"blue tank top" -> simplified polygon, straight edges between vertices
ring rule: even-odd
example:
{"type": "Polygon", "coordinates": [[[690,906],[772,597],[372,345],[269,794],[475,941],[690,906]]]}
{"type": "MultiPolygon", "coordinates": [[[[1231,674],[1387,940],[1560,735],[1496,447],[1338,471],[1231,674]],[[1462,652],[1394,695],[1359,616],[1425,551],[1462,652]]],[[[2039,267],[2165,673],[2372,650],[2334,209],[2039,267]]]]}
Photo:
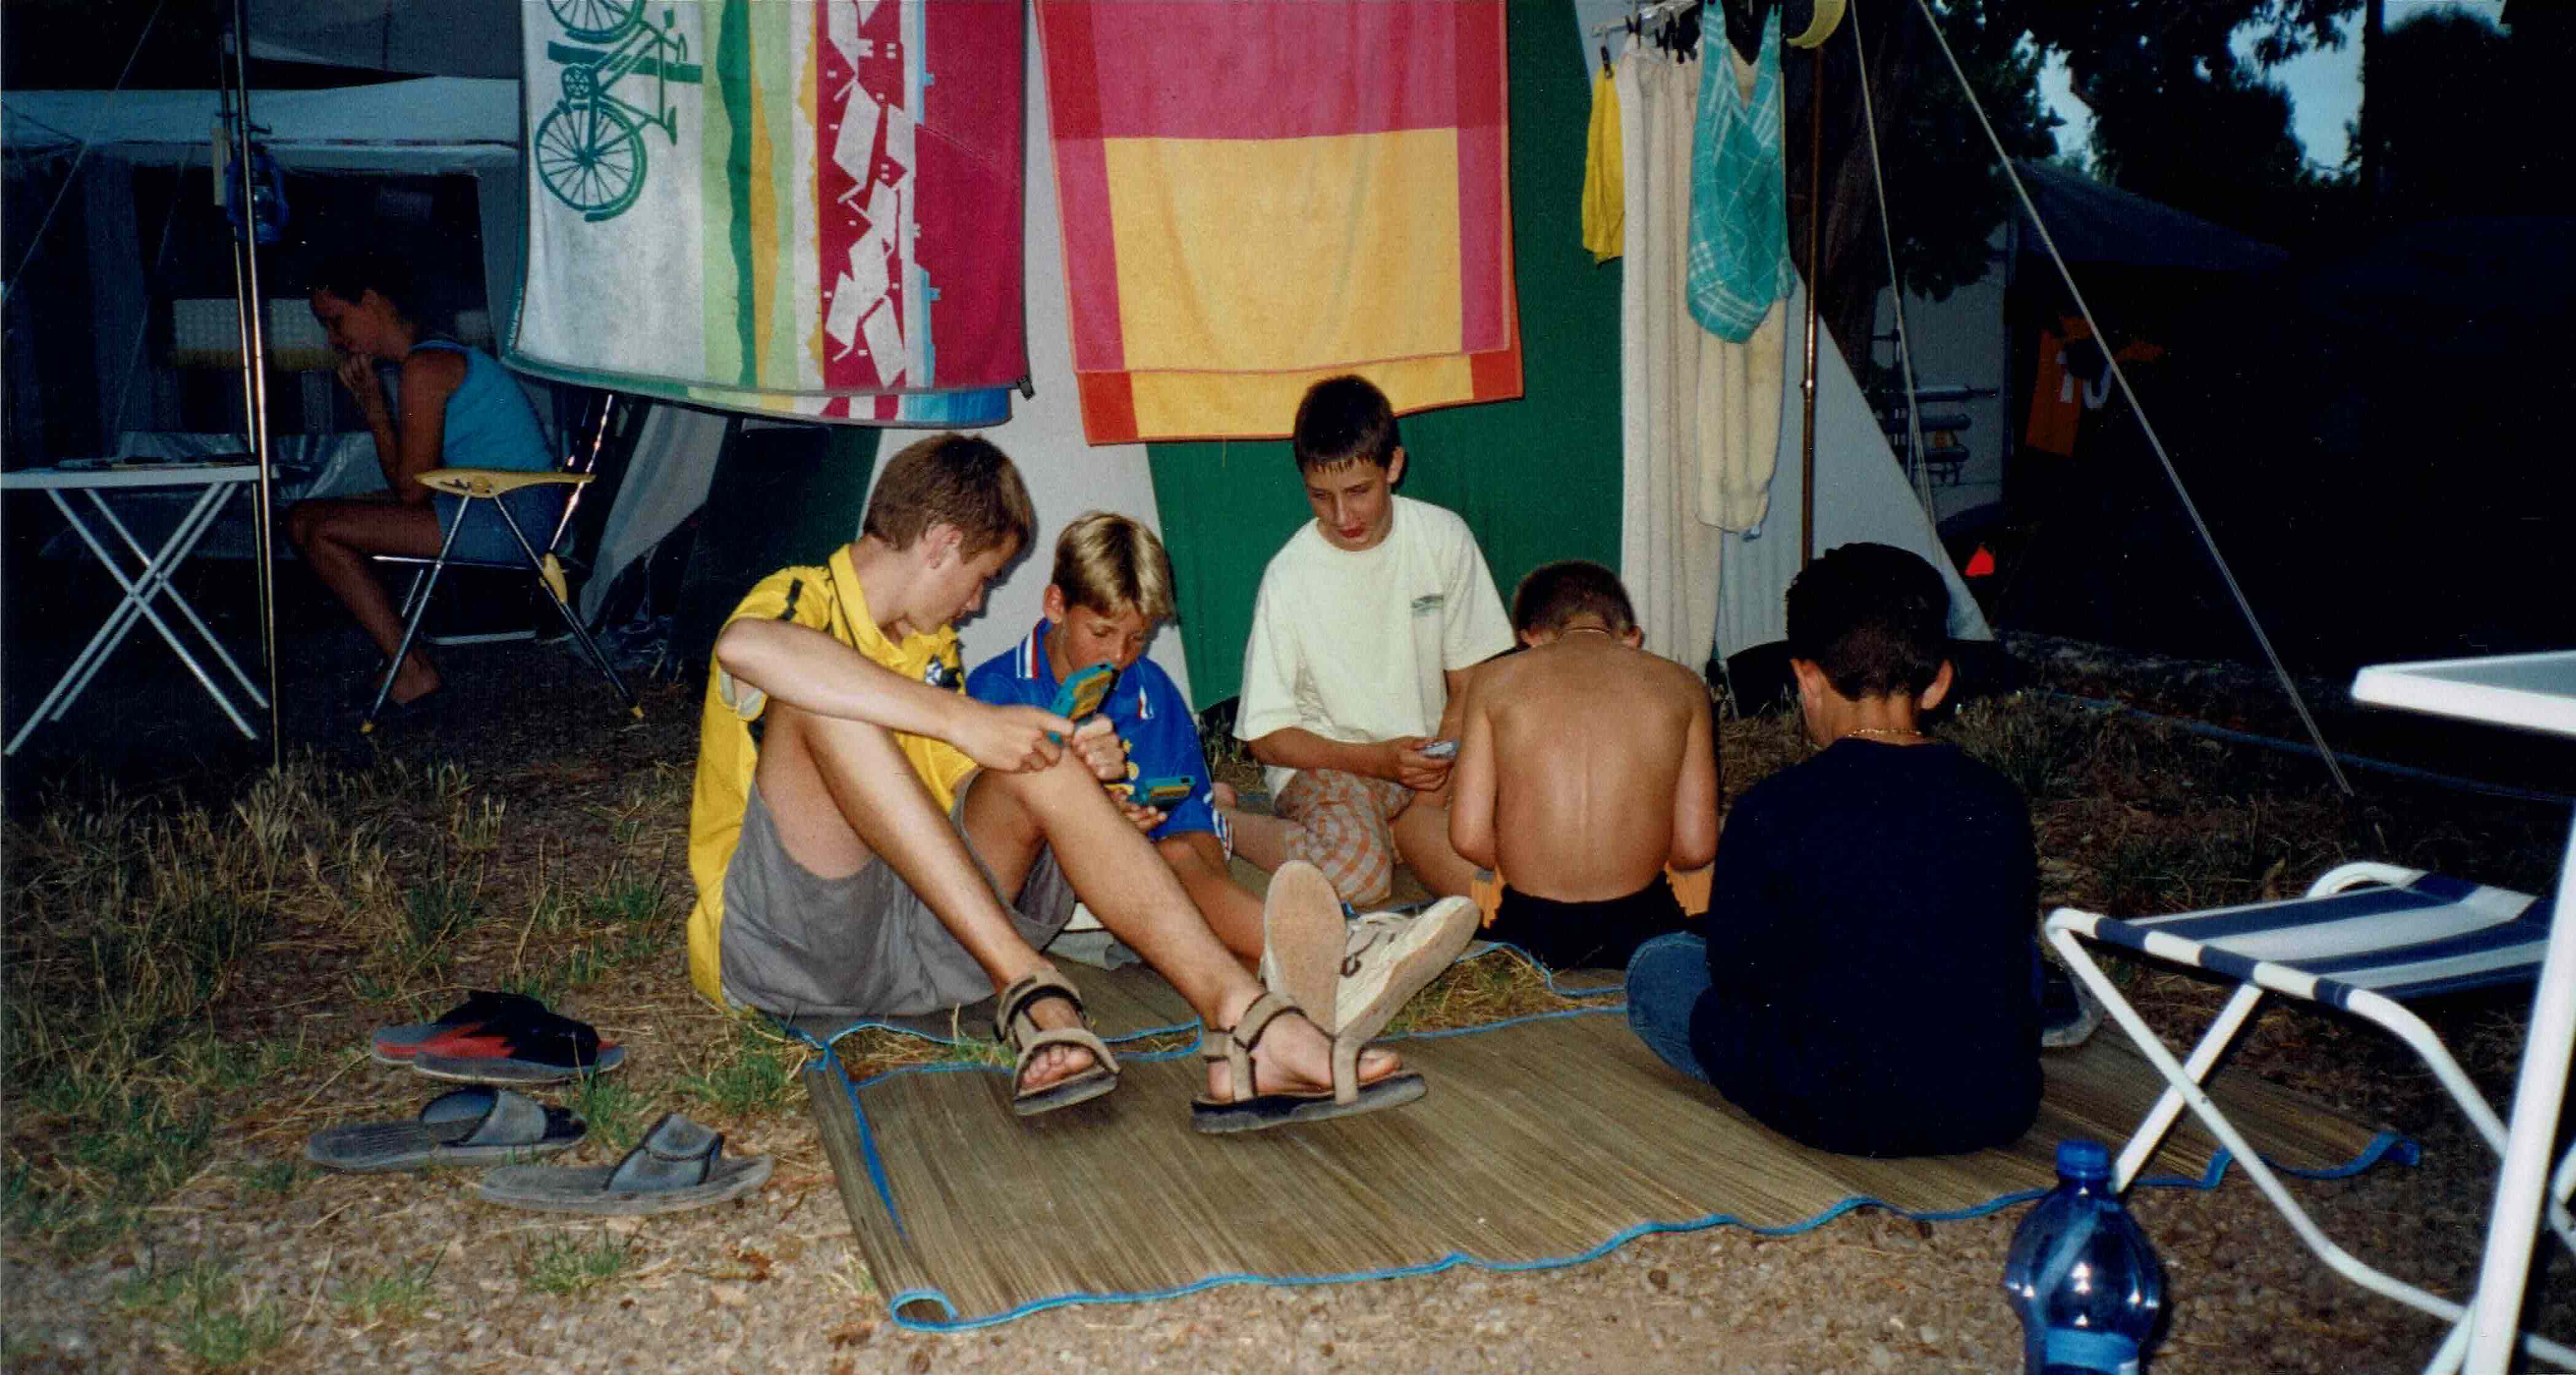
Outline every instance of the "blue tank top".
{"type": "Polygon", "coordinates": [[[497,361],[477,350],[443,339],[422,339],[414,347],[457,352],[465,357],[465,377],[446,403],[440,466],[546,472],[556,464],[544,439],[533,406],[515,380],[497,361]]]}

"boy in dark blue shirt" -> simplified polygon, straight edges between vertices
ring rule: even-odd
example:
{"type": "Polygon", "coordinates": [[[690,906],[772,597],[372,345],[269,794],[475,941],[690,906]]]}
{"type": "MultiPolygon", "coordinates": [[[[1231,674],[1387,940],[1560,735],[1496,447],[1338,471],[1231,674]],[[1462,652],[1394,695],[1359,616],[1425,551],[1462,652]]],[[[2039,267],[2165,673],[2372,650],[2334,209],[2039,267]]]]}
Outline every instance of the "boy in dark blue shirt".
{"type": "Polygon", "coordinates": [[[1954,671],[1946,656],[1947,589],[1920,557],[1885,545],[1855,544],[1833,550],[1799,575],[1788,590],[1788,637],[1806,731],[1820,753],[1757,784],[1737,802],[1720,836],[1706,933],[1664,936],[1641,946],[1628,969],[1631,1026],[1671,1066],[1709,1083],[1759,1121],[1807,1145],[1838,1153],[1883,1157],[1960,1153],[2012,1142],[2034,1121],[2041,1090],[2034,842],[2025,801],[2003,775],[1923,733],[1917,719],[1947,696],[1954,671]]]}

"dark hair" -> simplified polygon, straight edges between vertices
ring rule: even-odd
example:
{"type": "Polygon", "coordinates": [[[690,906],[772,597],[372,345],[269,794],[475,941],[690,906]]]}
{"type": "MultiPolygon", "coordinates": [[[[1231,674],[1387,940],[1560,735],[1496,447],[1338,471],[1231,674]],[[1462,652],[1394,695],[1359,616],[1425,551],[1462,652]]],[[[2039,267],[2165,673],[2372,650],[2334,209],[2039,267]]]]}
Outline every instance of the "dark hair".
{"type": "Polygon", "coordinates": [[[1790,655],[1816,663],[1837,693],[1849,698],[1920,694],[1930,687],[1947,655],[1949,596],[1942,579],[1924,559],[1910,552],[1882,544],[1856,542],[1827,552],[1792,580],[1786,596],[1787,635],[1790,655]]]}
{"type": "Polygon", "coordinates": [[[318,262],[307,275],[306,294],[324,291],[355,306],[369,290],[374,290],[406,317],[415,316],[414,282],[408,267],[394,255],[374,252],[356,251],[335,254],[318,262]]]}
{"type": "Polygon", "coordinates": [[[1401,442],[1392,408],[1382,391],[1364,378],[1346,374],[1315,383],[1305,394],[1295,415],[1292,444],[1300,471],[1335,466],[1360,459],[1382,468],[1390,466],[1401,442]]]}
{"type": "Polygon", "coordinates": [[[1008,457],[987,440],[948,431],[916,441],[889,459],[868,504],[862,531],[901,551],[932,527],[944,523],[956,527],[964,537],[960,552],[971,558],[1010,540],[1018,548],[1027,548],[1035,525],[1033,508],[1023,481],[1008,457]]]}
{"type": "Polygon", "coordinates": [[[1570,560],[1546,564],[1523,577],[1516,590],[1511,611],[1514,629],[1520,632],[1560,630],[1577,617],[1588,615],[1598,618],[1612,634],[1623,634],[1636,628],[1632,602],[1617,576],[1610,569],[1590,561],[1570,560]]]}

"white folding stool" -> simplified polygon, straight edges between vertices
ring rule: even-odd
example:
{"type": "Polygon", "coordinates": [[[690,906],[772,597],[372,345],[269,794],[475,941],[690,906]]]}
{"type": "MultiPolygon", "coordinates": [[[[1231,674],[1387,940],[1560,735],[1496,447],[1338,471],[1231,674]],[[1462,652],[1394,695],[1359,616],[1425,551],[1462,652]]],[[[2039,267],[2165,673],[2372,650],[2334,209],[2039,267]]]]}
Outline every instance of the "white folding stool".
{"type": "MultiPolygon", "coordinates": [[[[2507,1139],[2504,1124],[2440,1040],[2402,1000],[2535,979],[2549,940],[2552,903],[2528,895],[2387,864],[2365,862],[2342,865],[2319,878],[2304,898],[2122,921],[2068,907],[2053,911],[2044,925],[2049,940],[2169,1084],[2120,1155],[2112,1177],[2115,1190],[2125,1190],[2187,1105],[2217,1137],[2306,1242],[2332,1269],[2366,1288],[2441,1318],[2454,1329],[2427,1369],[2455,1370],[2466,1346],[2465,1307],[2367,1265],[2324,1234],[2202,1087],[2206,1077],[2249,1022],[2264,993],[2279,993],[2339,1008],[2390,1030],[2418,1054],[2499,1156],[2507,1139]],[[2185,1062],[2179,1061],[2100,969],[2079,937],[2236,979],[2240,984],[2185,1062]]],[[[2565,1206],[2576,1175],[2576,1151],[2571,1151],[2551,1180],[2546,1222],[2575,1251],[2576,1221],[2565,1206]]],[[[2576,1350],[2527,1333],[2520,1342],[2528,1353],[2576,1369],[2576,1350]]]]}

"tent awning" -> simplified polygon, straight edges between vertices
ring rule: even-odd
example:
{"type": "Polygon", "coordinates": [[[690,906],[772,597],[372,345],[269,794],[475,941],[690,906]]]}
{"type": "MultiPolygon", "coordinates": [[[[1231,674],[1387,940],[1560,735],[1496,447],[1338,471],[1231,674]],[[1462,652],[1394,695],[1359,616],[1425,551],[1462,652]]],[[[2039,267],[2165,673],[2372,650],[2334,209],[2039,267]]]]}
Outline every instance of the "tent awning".
{"type": "Polygon", "coordinates": [[[252,0],[249,6],[250,52],[253,57],[425,75],[516,79],[521,71],[519,0],[252,0]]]}
{"type": "MultiPolygon", "coordinates": [[[[251,112],[268,150],[288,166],[312,170],[350,169],[432,172],[515,165],[520,138],[519,86],[515,79],[436,77],[356,87],[254,92],[251,112]]],[[[12,159],[72,153],[85,141],[130,163],[165,164],[206,160],[220,106],[213,90],[11,90],[0,93],[7,151],[12,159]]]]}

